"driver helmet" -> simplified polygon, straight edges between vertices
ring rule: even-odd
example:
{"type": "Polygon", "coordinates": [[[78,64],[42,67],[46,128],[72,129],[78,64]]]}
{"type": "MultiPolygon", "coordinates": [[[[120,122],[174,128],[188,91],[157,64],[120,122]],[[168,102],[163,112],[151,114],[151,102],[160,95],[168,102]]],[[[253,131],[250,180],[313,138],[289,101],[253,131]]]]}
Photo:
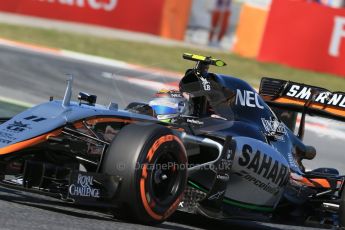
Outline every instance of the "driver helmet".
{"type": "Polygon", "coordinates": [[[180,91],[176,90],[162,90],[158,91],[155,95],[155,99],[154,97],[149,103],[149,104],[153,110],[155,115],[157,119],[163,122],[173,122],[181,115],[189,115],[193,112],[191,110],[192,106],[188,99],[180,91]]]}

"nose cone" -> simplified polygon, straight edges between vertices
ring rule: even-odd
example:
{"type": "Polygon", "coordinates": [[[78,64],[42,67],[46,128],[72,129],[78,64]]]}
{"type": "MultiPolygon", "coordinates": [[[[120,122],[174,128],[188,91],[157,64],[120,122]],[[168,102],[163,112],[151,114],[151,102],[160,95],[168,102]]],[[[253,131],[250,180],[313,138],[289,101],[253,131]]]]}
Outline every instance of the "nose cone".
{"type": "Polygon", "coordinates": [[[0,125],[0,149],[9,146],[29,140],[32,140],[37,137],[50,133],[63,125],[65,122],[64,116],[62,116],[64,110],[61,105],[56,102],[50,102],[32,108],[25,111],[17,115],[10,120],[0,125]]]}

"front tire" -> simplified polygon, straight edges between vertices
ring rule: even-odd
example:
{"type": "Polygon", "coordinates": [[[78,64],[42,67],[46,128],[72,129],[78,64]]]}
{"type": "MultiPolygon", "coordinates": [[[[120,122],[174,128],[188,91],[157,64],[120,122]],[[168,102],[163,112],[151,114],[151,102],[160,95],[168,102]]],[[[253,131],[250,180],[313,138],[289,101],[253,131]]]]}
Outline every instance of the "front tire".
{"type": "Polygon", "coordinates": [[[119,218],[151,225],[160,223],[166,220],[177,208],[181,200],[186,185],[187,177],[187,158],[185,149],[181,140],[173,134],[171,130],[163,126],[154,124],[144,125],[131,124],[122,129],[110,145],[104,157],[101,171],[107,174],[120,176],[122,180],[119,193],[115,198],[115,202],[119,205],[119,209],[114,211],[115,216],[119,218]]]}

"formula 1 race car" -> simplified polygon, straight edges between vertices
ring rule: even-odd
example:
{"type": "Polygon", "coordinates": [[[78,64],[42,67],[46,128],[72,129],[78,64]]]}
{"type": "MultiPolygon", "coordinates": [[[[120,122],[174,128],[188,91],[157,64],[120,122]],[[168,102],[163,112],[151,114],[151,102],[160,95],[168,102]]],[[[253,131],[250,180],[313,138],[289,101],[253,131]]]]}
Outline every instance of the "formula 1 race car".
{"type": "Polygon", "coordinates": [[[345,226],[345,209],[344,176],[340,176],[336,169],[326,168],[305,171],[301,160],[312,160],[317,153],[314,147],[303,144],[305,118],[308,113],[345,121],[345,94],[340,92],[332,93],[325,89],[287,81],[268,78],[262,78],[259,94],[245,81],[232,77],[208,72],[210,64],[219,67],[226,65],[223,61],[209,57],[191,54],[183,54],[184,59],[196,62],[195,68],[187,70],[179,85],[180,92],[189,95],[193,109],[191,114],[181,115],[172,122],[167,123],[156,119],[155,111],[149,104],[133,102],[121,111],[115,103],[105,106],[96,104],[97,96],[79,92],[78,101],[71,101],[73,78],[69,79],[63,100],[53,100],[33,107],[11,118],[2,118],[0,122],[0,186],[43,194],[61,199],[67,202],[83,205],[101,207],[111,210],[117,218],[147,224],[155,224],[163,222],[178,209],[216,219],[233,218],[284,222],[303,225],[315,222],[324,226],[345,226]],[[297,113],[301,113],[298,135],[294,135],[297,113]]]}

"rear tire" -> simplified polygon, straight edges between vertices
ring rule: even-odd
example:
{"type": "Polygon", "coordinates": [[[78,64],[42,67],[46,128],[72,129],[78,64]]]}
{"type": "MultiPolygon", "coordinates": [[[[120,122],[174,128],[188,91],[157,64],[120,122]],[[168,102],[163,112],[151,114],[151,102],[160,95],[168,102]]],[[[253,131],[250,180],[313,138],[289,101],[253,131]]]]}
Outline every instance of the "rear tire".
{"type": "Polygon", "coordinates": [[[154,124],[144,125],[130,124],[122,129],[118,134],[109,147],[104,157],[101,171],[107,174],[120,176],[122,179],[119,192],[113,201],[120,206],[114,213],[117,218],[151,225],[160,223],[166,220],[177,208],[181,200],[187,181],[187,158],[185,149],[183,144],[179,138],[173,134],[171,130],[163,126],[154,124]]]}

